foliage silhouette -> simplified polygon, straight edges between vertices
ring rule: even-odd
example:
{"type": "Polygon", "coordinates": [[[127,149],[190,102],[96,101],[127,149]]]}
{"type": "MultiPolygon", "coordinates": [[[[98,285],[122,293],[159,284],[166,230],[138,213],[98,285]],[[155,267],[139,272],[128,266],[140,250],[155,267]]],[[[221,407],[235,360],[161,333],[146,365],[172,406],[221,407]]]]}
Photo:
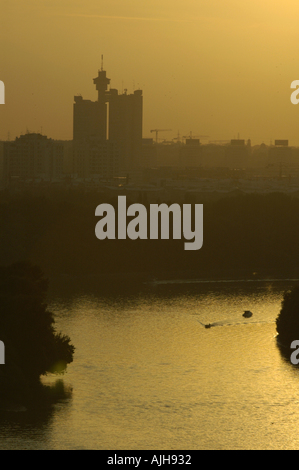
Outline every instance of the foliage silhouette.
{"type": "Polygon", "coordinates": [[[29,382],[38,380],[40,376],[49,372],[63,372],[68,364],[73,361],[74,347],[71,343],[69,337],[56,332],[53,314],[48,310],[45,302],[48,284],[40,268],[28,262],[14,263],[7,267],[0,267],[0,329],[1,339],[4,343],[6,348],[6,361],[5,365],[17,367],[29,382]]]}
{"type": "Polygon", "coordinates": [[[276,327],[278,335],[279,341],[283,344],[289,347],[293,341],[299,339],[299,285],[298,285],[294,287],[293,286],[292,290],[285,292],[283,298],[280,312],[276,320],[276,327]]]}
{"type": "MultiPolygon", "coordinates": [[[[299,233],[299,196],[279,193],[265,194],[242,194],[214,199],[200,192],[195,202],[204,204],[204,245],[199,251],[184,251],[184,240],[129,240],[98,240],[95,235],[95,226],[98,220],[95,216],[95,208],[102,203],[111,203],[117,209],[117,196],[93,190],[83,192],[73,189],[60,191],[53,191],[29,194],[22,192],[14,194],[0,193],[0,264],[7,265],[21,259],[29,259],[34,264],[42,266],[47,276],[65,275],[82,277],[91,276],[104,280],[115,275],[126,277],[129,272],[141,280],[141,274],[146,278],[149,273],[154,276],[163,278],[170,273],[178,273],[190,277],[189,273],[206,278],[239,276],[251,276],[253,272],[263,277],[295,277],[299,275],[299,245],[297,241],[299,233]]],[[[138,201],[139,197],[127,194],[127,205],[138,201]]],[[[160,202],[175,203],[175,196],[168,195],[160,202]]]]}

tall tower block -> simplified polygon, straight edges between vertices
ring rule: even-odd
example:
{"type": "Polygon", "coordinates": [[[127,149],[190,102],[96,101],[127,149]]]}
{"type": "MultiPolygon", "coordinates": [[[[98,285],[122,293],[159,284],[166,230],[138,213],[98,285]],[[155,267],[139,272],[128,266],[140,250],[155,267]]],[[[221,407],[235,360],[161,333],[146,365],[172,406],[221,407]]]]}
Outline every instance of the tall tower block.
{"type": "MultiPolygon", "coordinates": [[[[73,133],[74,147],[78,157],[78,167],[82,166],[82,174],[97,173],[96,167],[101,169],[101,162],[105,161],[114,168],[118,168],[119,174],[126,174],[131,170],[139,167],[142,150],[142,133],[143,101],[142,90],[136,90],[131,94],[124,93],[119,94],[117,89],[108,88],[110,80],[107,76],[102,64],[97,77],[92,80],[99,95],[97,101],[85,100],[80,95],[74,97],[74,110],[73,133]],[[89,170],[85,172],[81,159],[89,170]]],[[[112,174],[116,174],[116,170],[114,169],[112,174]]]]}
{"type": "Polygon", "coordinates": [[[128,94],[126,93],[119,95],[117,89],[111,89],[109,93],[109,140],[116,143],[120,151],[120,168],[126,171],[138,166],[141,153],[142,141],[142,128],[143,106],[143,98],[141,90],[135,90],[133,94],[128,94]]]}
{"type": "Polygon", "coordinates": [[[105,96],[109,83],[110,85],[110,80],[106,75],[106,71],[102,70],[98,70],[98,76],[92,80],[96,86],[96,90],[98,91],[98,102],[103,102],[107,101],[105,96]]]}
{"type": "Polygon", "coordinates": [[[73,137],[74,141],[77,141],[88,138],[97,138],[105,141],[107,137],[107,92],[108,94],[107,88],[110,82],[110,79],[106,77],[106,71],[102,70],[98,70],[98,76],[93,81],[98,92],[98,100],[94,102],[89,100],[85,100],[80,96],[74,96],[73,127],[73,137]]]}

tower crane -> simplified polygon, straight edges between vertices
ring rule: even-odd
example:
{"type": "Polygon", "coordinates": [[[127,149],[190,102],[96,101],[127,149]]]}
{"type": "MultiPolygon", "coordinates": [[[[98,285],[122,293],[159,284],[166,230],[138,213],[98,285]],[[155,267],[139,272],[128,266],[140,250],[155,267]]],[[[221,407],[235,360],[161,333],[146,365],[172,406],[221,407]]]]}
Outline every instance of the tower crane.
{"type": "Polygon", "coordinates": [[[152,133],[155,132],[156,134],[156,144],[158,141],[158,133],[160,132],[173,131],[170,129],[154,129],[149,131],[152,133]]]}
{"type": "Polygon", "coordinates": [[[180,132],[178,130],[177,137],[175,137],[171,140],[174,141],[181,142],[180,132]]]}
{"type": "Polygon", "coordinates": [[[193,135],[192,132],[192,130],[189,135],[185,136],[182,137],[185,139],[199,138],[206,139],[207,139],[211,136],[205,135],[193,135]]]}

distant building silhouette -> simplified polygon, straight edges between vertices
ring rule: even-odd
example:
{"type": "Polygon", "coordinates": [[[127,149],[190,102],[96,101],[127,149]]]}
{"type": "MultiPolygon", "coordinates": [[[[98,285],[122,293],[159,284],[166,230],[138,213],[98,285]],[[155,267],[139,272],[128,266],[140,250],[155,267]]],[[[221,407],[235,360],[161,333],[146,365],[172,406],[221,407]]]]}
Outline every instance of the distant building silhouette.
{"type": "MultiPolygon", "coordinates": [[[[141,90],[135,90],[133,94],[120,93],[115,89],[108,89],[111,80],[106,76],[106,71],[101,69],[93,81],[98,92],[98,100],[94,102],[89,100],[85,100],[80,96],[74,96],[73,125],[74,155],[75,165],[79,177],[85,177],[97,174],[99,169],[103,169],[102,177],[105,173],[104,167],[113,169],[112,177],[124,174],[140,166],[142,139],[143,97],[141,90]],[[97,160],[96,173],[94,164],[97,160]],[[86,158],[83,164],[82,159],[86,158]],[[91,151],[93,156],[91,159],[91,151]]],[[[110,169],[106,174],[111,174],[110,169]]]]}
{"type": "Polygon", "coordinates": [[[180,146],[180,166],[187,168],[193,168],[202,166],[202,160],[203,148],[200,143],[200,140],[195,138],[188,138],[185,145],[180,146]]]}
{"type": "Polygon", "coordinates": [[[64,145],[61,141],[56,141],[38,133],[28,133],[15,139],[15,141],[7,141],[3,143],[3,173],[5,184],[7,184],[13,179],[42,179],[48,181],[61,177],[63,173],[64,145]]]}
{"type": "Polygon", "coordinates": [[[154,144],[153,138],[143,138],[142,141],[142,151],[141,166],[144,168],[153,168],[157,167],[157,145],[154,144]]]}
{"type": "Polygon", "coordinates": [[[282,177],[283,173],[285,172],[289,173],[290,169],[295,162],[293,150],[289,145],[288,140],[275,140],[275,145],[269,147],[268,154],[268,164],[273,166],[276,174],[276,176],[282,177]]]}
{"type": "Polygon", "coordinates": [[[73,138],[74,142],[81,141],[90,137],[106,140],[107,136],[107,96],[108,98],[107,88],[110,83],[110,79],[106,77],[106,71],[102,70],[98,72],[98,76],[93,81],[98,92],[98,100],[94,102],[90,100],[83,100],[81,95],[73,97],[75,101],[73,109],[73,138]]]}
{"type": "Polygon", "coordinates": [[[140,166],[142,139],[143,102],[142,90],[135,90],[133,94],[125,93],[119,95],[117,89],[111,89],[108,97],[109,115],[109,126],[108,130],[109,140],[116,143],[119,148],[121,160],[120,167],[126,171],[140,166]]]}
{"type": "Polygon", "coordinates": [[[90,137],[90,138],[81,141],[77,141],[74,145],[74,167],[73,171],[78,178],[82,179],[96,178],[111,179],[120,174],[119,165],[119,148],[115,143],[108,140],[99,139],[90,137]]]}
{"type": "Polygon", "coordinates": [[[229,146],[228,144],[225,148],[225,166],[232,169],[238,169],[247,167],[249,163],[249,156],[251,152],[251,144],[249,140],[246,146],[245,140],[241,139],[232,139],[229,146]]]}
{"type": "MultiPolygon", "coordinates": [[[[106,140],[106,124],[106,112],[103,117],[103,107],[97,102],[93,102],[90,100],[83,100],[82,96],[75,96],[74,110],[73,117],[73,139],[75,143],[80,142],[85,139],[92,138],[97,138],[102,140],[106,140]]],[[[104,104],[104,108],[106,111],[106,104],[104,104]]]]}

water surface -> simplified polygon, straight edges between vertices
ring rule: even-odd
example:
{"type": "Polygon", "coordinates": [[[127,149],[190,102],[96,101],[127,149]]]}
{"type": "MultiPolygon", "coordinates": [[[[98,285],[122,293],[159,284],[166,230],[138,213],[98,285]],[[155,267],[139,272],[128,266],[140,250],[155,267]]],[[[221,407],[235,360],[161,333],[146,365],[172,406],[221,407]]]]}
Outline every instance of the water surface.
{"type": "MultiPolygon", "coordinates": [[[[292,280],[281,282],[270,280],[265,282],[227,282],[203,283],[173,282],[148,284],[134,291],[114,289],[104,292],[99,289],[81,288],[52,290],[48,305],[55,314],[58,329],[69,335],[76,348],[74,361],[61,379],[68,395],[49,408],[2,413],[0,425],[0,449],[100,449],[117,450],[140,449],[163,450],[211,449],[299,449],[299,370],[283,357],[276,343],[275,320],[279,312],[283,292],[295,282],[292,280]],[[243,310],[251,310],[254,315],[249,320],[242,317],[243,310]],[[213,323],[213,328],[205,329],[202,324],[213,323]]],[[[58,378],[48,376],[42,380],[46,383],[54,383],[58,378]]]]}

